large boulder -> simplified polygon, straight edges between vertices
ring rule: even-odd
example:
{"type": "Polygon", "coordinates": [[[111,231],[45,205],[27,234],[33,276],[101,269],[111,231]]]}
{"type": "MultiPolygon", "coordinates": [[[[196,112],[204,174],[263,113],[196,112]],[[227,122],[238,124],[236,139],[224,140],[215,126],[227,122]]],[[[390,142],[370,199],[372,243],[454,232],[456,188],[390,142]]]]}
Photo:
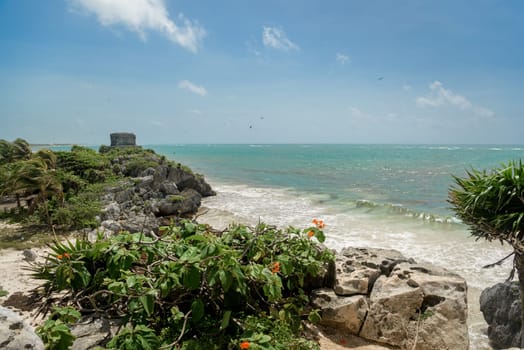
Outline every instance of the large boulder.
{"type": "Polygon", "coordinates": [[[521,331],[521,303],[518,282],[507,282],[503,283],[499,283],[482,291],[480,298],[480,308],[488,325],[488,336],[493,347],[499,349],[513,347],[520,347],[521,331]]]}
{"type": "Polygon", "coordinates": [[[313,292],[313,304],[321,309],[322,323],[375,342],[410,350],[433,350],[437,349],[466,350],[469,346],[467,322],[467,305],[466,300],[467,288],[465,280],[459,276],[443,269],[427,264],[417,264],[414,260],[405,258],[398,251],[375,249],[346,248],[336,255],[336,282],[333,288],[325,288],[313,292]]]}
{"type": "Polygon", "coordinates": [[[468,349],[469,345],[467,322],[467,302],[466,293],[467,289],[465,280],[459,276],[443,269],[427,264],[401,263],[395,267],[389,276],[382,275],[374,285],[370,297],[370,309],[360,334],[364,338],[397,346],[403,349],[447,349],[451,350],[468,349]]]}
{"type": "Polygon", "coordinates": [[[312,295],[313,306],[322,310],[322,319],[321,323],[326,326],[332,327],[346,331],[352,334],[358,334],[362,326],[369,308],[366,297],[362,295],[356,295],[349,297],[338,296],[332,289],[326,288],[314,291],[312,295]]]}
{"type": "Polygon", "coordinates": [[[382,274],[389,275],[393,267],[401,262],[408,260],[398,252],[393,250],[366,248],[360,248],[346,247],[336,257],[336,267],[335,292],[339,295],[344,295],[348,296],[358,294],[368,294],[377,278],[382,274]]]}
{"type": "Polygon", "coordinates": [[[189,213],[196,213],[201,203],[201,197],[200,193],[193,189],[186,189],[178,195],[170,195],[165,198],[160,200],[153,207],[153,212],[156,216],[160,216],[181,215],[189,213]]]}
{"type": "Polygon", "coordinates": [[[110,338],[116,335],[118,331],[119,321],[111,320],[103,317],[89,316],[84,316],[76,323],[71,328],[71,333],[76,337],[71,347],[71,350],[83,350],[100,348],[100,346],[105,344],[110,338]]]}
{"type": "Polygon", "coordinates": [[[44,345],[42,341],[34,331],[32,327],[25,322],[20,315],[4,307],[0,307],[0,349],[11,350],[31,349],[38,350],[44,350],[44,345]]]}

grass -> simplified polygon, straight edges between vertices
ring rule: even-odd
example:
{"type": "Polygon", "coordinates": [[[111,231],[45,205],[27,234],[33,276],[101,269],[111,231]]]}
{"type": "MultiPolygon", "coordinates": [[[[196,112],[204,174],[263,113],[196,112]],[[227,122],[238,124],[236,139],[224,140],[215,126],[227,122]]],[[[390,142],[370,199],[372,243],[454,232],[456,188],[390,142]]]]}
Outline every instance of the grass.
{"type": "MultiPolygon", "coordinates": [[[[47,226],[22,224],[6,224],[8,221],[0,221],[0,224],[4,224],[0,229],[0,249],[14,249],[21,250],[44,246],[54,240],[54,236],[47,226]]],[[[56,232],[57,237],[65,238],[71,234],[71,232],[56,232]]]]}

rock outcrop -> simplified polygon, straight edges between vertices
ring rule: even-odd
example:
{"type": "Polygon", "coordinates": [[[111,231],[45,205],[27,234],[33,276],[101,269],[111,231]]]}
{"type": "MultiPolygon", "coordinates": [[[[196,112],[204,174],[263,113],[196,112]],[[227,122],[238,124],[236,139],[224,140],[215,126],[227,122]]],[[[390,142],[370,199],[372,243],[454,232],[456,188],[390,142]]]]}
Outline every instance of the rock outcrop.
{"type": "MultiPolygon", "coordinates": [[[[215,195],[214,191],[201,175],[195,174],[185,167],[163,161],[161,157],[151,152],[150,159],[142,159],[146,163],[154,166],[141,170],[131,166],[125,156],[112,160],[112,166],[115,171],[123,174],[132,172],[137,177],[131,177],[115,186],[106,189],[106,193],[102,199],[104,205],[100,219],[100,226],[98,230],[110,234],[125,230],[131,232],[148,232],[158,230],[159,226],[163,225],[162,218],[172,216],[182,216],[196,213],[200,206],[202,197],[215,195]]],[[[92,231],[91,238],[95,237],[96,231],[92,231]]]]}
{"type": "Polygon", "coordinates": [[[80,350],[95,349],[100,346],[105,344],[109,339],[117,334],[120,323],[115,320],[108,320],[107,318],[99,317],[84,316],[71,327],[71,333],[76,337],[71,347],[71,350],[80,350]]]}
{"type": "Polygon", "coordinates": [[[111,147],[132,146],[136,146],[136,135],[133,133],[125,133],[122,132],[118,133],[111,133],[110,136],[111,143],[111,147]]]}
{"type": "Polygon", "coordinates": [[[42,341],[34,331],[33,328],[24,321],[21,316],[6,308],[0,306],[0,349],[11,350],[29,349],[42,350],[44,349],[44,345],[42,341]]]}
{"type": "Polygon", "coordinates": [[[518,282],[507,282],[503,283],[499,283],[482,291],[480,298],[480,308],[488,325],[488,336],[493,347],[499,349],[503,349],[513,347],[520,347],[521,331],[521,303],[518,282]]]}
{"type": "Polygon", "coordinates": [[[433,350],[437,349],[466,350],[469,346],[467,320],[466,282],[463,278],[450,272],[428,264],[417,264],[414,260],[405,258],[398,252],[390,250],[373,249],[345,248],[336,257],[336,276],[334,285],[313,292],[313,304],[320,308],[324,324],[378,343],[386,344],[402,349],[433,350]]]}

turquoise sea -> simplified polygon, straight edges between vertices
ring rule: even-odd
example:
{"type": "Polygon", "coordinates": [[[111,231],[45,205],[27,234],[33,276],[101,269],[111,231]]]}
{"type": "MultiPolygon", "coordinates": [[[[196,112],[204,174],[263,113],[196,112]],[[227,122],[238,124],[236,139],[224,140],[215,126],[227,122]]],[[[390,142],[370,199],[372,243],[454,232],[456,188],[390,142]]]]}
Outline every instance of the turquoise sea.
{"type": "Polygon", "coordinates": [[[312,145],[150,145],[146,146],[203,174],[217,191],[217,196],[205,199],[203,205],[210,209],[206,219],[225,226],[232,221],[254,223],[260,220],[281,226],[307,227],[313,218],[321,218],[326,222],[327,246],[337,249],[350,245],[398,249],[406,256],[447,268],[465,277],[469,286],[471,349],[490,349],[485,334],[486,326],[478,309],[478,295],[483,288],[506,280],[511,266],[511,261],[492,269],[482,269],[484,265],[498,260],[509,252],[510,248],[499,244],[477,241],[470,237],[466,226],[454,217],[446,201],[448,190],[453,182],[452,175],[463,176],[470,168],[489,169],[511,160],[523,158],[524,146],[516,145],[312,145]]]}

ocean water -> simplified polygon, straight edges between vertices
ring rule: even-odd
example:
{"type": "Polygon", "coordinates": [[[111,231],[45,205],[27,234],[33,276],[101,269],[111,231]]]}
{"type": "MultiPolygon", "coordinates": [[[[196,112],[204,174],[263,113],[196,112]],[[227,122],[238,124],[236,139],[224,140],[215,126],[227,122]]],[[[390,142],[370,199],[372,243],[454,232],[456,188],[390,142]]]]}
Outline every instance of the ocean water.
{"type": "Polygon", "coordinates": [[[469,235],[467,227],[454,217],[447,202],[448,191],[453,182],[452,175],[463,176],[468,169],[489,169],[511,160],[520,159],[524,154],[524,146],[512,145],[475,146],[465,145],[440,146],[432,145],[154,145],[149,147],[171,159],[189,166],[195,171],[204,174],[218,194],[204,200],[203,205],[211,210],[206,219],[224,227],[232,221],[254,224],[259,220],[281,226],[307,227],[313,218],[322,218],[326,224],[327,246],[337,249],[347,246],[389,248],[398,250],[408,257],[436,264],[459,274],[467,280],[471,349],[491,349],[485,334],[487,327],[479,310],[478,298],[482,289],[505,280],[509,275],[511,261],[492,269],[482,269],[484,265],[497,261],[511,252],[510,247],[493,242],[477,241],[469,235]]]}

